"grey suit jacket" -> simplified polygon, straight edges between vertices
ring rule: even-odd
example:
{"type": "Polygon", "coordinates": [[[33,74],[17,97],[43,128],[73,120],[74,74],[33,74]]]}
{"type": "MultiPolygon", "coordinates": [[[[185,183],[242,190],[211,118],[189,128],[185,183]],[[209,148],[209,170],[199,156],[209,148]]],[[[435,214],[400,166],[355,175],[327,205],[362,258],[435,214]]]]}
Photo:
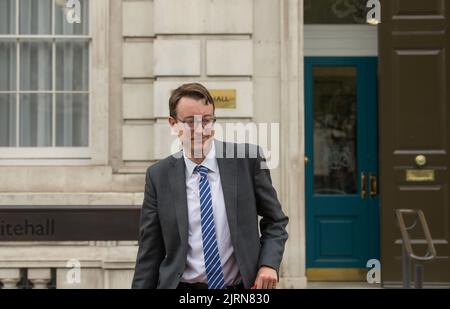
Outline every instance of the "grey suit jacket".
{"type": "MultiPolygon", "coordinates": [[[[260,168],[266,163],[260,149],[253,145],[225,143],[215,140],[216,152],[230,233],[235,256],[245,288],[250,288],[254,283],[258,269],[262,266],[269,266],[278,272],[288,235],[285,229],[288,219],[283,212],[272,184],[269,170],[260,168]],[[236,158],[238,145],[245,148],[245,158],[236,158]],[[258,231],[258,215],[262,217],[259,223],[260,231],[258,231]],[[249,158],[252,153],[257,155],[249,158]]],[[[139,236],[139,245],[132,288],[176,288],[183,274],[186,264],[188,240],[188,217],[185,175],[185,164],[182,154],[178,153],[156,163],[147,170],[144,201],[141,212],[139,236]]]]}

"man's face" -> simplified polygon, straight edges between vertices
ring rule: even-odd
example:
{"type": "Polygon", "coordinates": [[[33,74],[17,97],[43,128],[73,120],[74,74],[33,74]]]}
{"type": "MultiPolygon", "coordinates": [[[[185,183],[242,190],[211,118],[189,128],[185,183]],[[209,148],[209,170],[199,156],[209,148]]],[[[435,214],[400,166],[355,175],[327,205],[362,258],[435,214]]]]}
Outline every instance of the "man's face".
{"type": "Polygon", "coordinates": [[[196,158],[198,155],[203,156],[203,150],[207,150],[207,147],[214,136],[213,123],[207,123],[214,118],[214,110],[212,104],[205,104],[205,99],[198,100],[187,97],[182,97],[178,103],[176,110],[177,119],[169,118],[169,123],[178,135],[186,151],[190,151],[196,158]]]}

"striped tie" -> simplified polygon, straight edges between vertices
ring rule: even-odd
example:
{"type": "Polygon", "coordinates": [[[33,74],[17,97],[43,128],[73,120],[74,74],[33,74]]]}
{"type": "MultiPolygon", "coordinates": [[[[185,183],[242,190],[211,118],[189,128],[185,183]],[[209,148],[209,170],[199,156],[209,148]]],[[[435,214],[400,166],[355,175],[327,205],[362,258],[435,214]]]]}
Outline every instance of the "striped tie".
{"type": "Polygon", "coordinates": [[[199,164],[195,169],[200,175],[199,191],[200,201],[201,223],[203,247],[203,251],[205,262],[205,266],[209,289],[224,289],[225,287],[224,277],[219,254],[216,235],[212,205],[212,199],[210,185],[207,177],[209,169],[199,164]]]}

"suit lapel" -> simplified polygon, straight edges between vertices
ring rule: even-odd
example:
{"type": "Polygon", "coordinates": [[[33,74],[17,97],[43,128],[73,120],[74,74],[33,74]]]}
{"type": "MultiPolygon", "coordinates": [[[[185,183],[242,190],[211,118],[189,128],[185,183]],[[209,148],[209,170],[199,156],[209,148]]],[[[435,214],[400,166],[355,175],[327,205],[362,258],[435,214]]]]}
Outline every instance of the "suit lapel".
{"type": "MultiPolygon", "coordinates": [[[[217,159],[227,216],[233,246],[236,247],[237,243],[237,161],[232,158],[226,158],[225,153],[225,143],[215,140],[217,159]]],[[[168,175],[171,188],[171,192],[173,192],[173,204],[175,208],[177,221],[181,244],[188,245],[188,211],[186,191],[185,166],[184,160],[182,154],[177,159],[173,158],[172,165],[168,175]]]]}
{"type": "Polygon", "coordinates": [[[173,194],[173,204],[175,208],[177,221],[181,244],[187,245],[188,241],[188,212],[186,190],[185,169],[185,165],[182,154],[178,159],[173,158],[173,165],[168,174],[171,188],[170,192],[174,193],[173,194]]]}
{"type": "Polygon", "coordinates": [[[230,158],[226,158],[225,153],[226,149],[224,149],[226,144],[215,140],[216,148],[216,153],[220,174],[221,183],[223,192],[227,216],[232,242],[235,248],[237,244],[237,164],[237,160],[230,158]]]}

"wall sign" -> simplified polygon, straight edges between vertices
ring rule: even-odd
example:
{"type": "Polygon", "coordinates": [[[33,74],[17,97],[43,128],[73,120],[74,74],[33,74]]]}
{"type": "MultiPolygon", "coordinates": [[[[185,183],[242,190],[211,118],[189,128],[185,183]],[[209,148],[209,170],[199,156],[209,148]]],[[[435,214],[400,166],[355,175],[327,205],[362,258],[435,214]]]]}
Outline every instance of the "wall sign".
{"type": "Polygon", "coordinates": [[[67,241],[108,240],[138,240],[138,235],[140,212],[140,206],[0,206],[0,241],[67,241]]]}
{"type": "Polygon", "coordinates": [[[222,90],[212,89],[214,90],[210,90],[210,92],[214,100],[216,108],[222,108],[235,109],[236,107],[236,90],[234,89],[220,89],[222,90]]]}

